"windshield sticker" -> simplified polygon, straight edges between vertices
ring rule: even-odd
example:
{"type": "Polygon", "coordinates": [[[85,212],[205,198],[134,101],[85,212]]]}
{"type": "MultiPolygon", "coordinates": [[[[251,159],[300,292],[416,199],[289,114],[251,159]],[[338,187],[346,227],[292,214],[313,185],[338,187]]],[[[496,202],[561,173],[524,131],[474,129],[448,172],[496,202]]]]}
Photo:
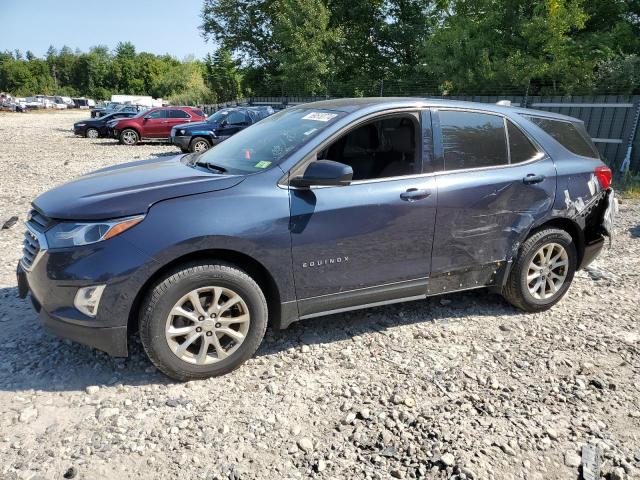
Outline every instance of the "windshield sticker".
{"type": "Polygon", "coordinates": [[[313,128],[309,130],[303,133],[305,134],[303,135],[307,136],[311,134],[317,130],[317,128],[313,128]]]}
{"type": "Polygon", "coordinates": [[[323,122],[326,122],[336,117],[338,115],[334,113],[318,112],[312,112],[301,118],[304,120],[311,120],[323,122]]]}
{"type": "Polygon", "coordinates": [[[256,168],[264,169],[270,166],[272,162],[268,161],[261,161],[257,163],[253,166],[256,168]]]}

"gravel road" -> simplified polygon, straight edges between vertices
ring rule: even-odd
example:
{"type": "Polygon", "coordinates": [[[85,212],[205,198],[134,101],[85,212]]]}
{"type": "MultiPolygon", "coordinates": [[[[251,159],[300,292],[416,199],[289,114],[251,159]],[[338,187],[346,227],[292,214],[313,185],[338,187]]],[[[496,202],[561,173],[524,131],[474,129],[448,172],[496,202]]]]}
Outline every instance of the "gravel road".
{"type": "Polygon", "coordinates": [[[157,143],[125,148],[110,140],[91,140],[72,136],[71,125],[88,114],[77,112],[0,114],[0,225],[16,214],[20,222],[0,233],[0,478],[5,479],[290,479],[297,478],[350,479],[426,478],[431,479],[578,479],[582,447],[591,443],[603,456],[602,476],[610,480],[640,478],[640,332],[638,326],[640,295],[640,201],[622,203],[613,248],[604,252],[591,272],[579,272],[566,298],[551,311],[533,315],[518,312],[495,295],[477,291],[300,322],[284,332],[270,331],[255,358],[226,377],[182,384],[172,382],[151,367],[137,341],[128,360],[117,360],[72,342],[55,339],[42,331],[28,301],[18,300],[14,270],[21,253],[22,225],[30,201],[42,191],[89,171],[117,163],[176,153],[175,148],[157,143]]]}

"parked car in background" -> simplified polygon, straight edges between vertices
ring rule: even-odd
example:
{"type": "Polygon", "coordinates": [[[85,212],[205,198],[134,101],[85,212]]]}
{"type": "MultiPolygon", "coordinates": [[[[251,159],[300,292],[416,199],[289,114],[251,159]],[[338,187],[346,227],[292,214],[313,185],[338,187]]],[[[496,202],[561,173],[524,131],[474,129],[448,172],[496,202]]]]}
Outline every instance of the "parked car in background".
{"type": "Polygon", "coordinates": [[[74,128],[73,129],[75,134],[89,138],[109,137],[108,125],[110,121],[116,122],[121,119],[126,118],[130,118],[138,114],[134,111],[119,111],[97,118],[83,120],[74,124],[74,128]]]}
{"type": "Polygon", "coordinates": [[[198,108],[192,107],[157,107],[141,113],[132,118],[120,120],[113,128],[113,136],[119,140],[121,144],[130,145],[135,145],[141,140],[168,140],[170,136],[171,128],[179,124],[204,121],[205,117],[204,112],[198,108]]]}
{"type": "Polygon", "coordinates": [[[72,99],[76,108],[83,109],[89,109],[94,108],[96,104],[94,100],[85,98],[83,97],[74,97],[72,99]]]}
{"type": "Polygon", "coordinates": [[[201,152],[219,143],[242,130],[274,113],[272,107],[232,107],[222,109],[209,116],[206,121],[175,126],[171,129],[170,136],[171,143],[179,147],[182,152],[201,152]]]}
{"type": "Polygon", "coordinates": [[[580,120],[554,113],[484,104],[425,99],[360,98],[322,101],[288,108],[246,129],[206,152],[123,164],[106,168],[47,191],[34,200],[26,225],[23,256],[17,268],[18,292],[22,299],[29,294],[46,330],[119,356],[128,355],[128,335],[138,330],[146,353],[157,368],[178,381],[227,374],[252,356],[262,341],[268,323],[275,328],[287,328],[292,322],[356,309],[420,299],[439,294],[487,287],[526,313],[550,309],[567,293],[576,271],[586,266],[598,255],[611,232],[616,207],[610,170],[603,162],[580,120]]]}
{"type": "Polygon", "coordinates": [[[99,117],[101,113],[102,113],[108,110],[113,111],[117,110],[122,104],[118,102],[106,102],[99,106],[96,106],[91,109],[91,118],[99,117]]]}

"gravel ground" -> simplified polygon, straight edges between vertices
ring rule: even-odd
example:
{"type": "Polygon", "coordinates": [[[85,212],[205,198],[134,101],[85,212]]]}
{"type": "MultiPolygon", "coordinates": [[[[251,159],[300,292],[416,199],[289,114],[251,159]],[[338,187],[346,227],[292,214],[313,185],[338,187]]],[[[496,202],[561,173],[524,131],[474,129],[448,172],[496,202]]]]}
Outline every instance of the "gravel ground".
{"type": "MultiPolygon", "coordinates": [[[[21,253],[22,225],[0,231],[0,418],[0,479],[114,479],[131,478],[248,479],[328,478],[578,479],[581,450],[586,443],[596,446],[603,456],[603,476],[610,480],[640,478],[640,336],[638,325],[640,254],[640,201],[625,201],[621,206],[614,249],[605,251],[591,271],[579,272],[566,298],[551,311],[533,315],[519,313],[497,296],[478,291],[301,322],[282,332],[269,332],[256,357],[226,377],[182,384],[171,382],[152,367],[136,342],[128,359],[116,360],[83,346],[51,337],[42,331],[28,301],[18,300],[14,271],[21,253]]],[[[15,214],[22,223],[31,199],[51,187],[89,171],[117,163],[178,152],[168,145],[119,146],[113,141],[75,138],[69,130],[86,112],[0,114],[0,224],[15,214]]]]}

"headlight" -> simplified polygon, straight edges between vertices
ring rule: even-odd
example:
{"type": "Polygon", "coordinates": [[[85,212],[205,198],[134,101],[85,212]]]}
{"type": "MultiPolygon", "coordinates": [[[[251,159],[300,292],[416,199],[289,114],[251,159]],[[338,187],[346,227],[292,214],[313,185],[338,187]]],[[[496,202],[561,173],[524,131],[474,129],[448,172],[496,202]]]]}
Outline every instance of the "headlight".
{"type": "Polygon", "coordinates": [[[179,135],[183,135],[185,134],[185,130],[183,129],[181,129],[178,131],[179,135]]]}
{"type": "Polygon", "coordinates": [[[85,245],[109,239],[118,235],[131,228],[143,220],[144,215],[130,217],[109,221],[104,221],[91,223],[71,222],[61,222],[46,232],[46,237],[49,248],[61,248],[75,246],[85,245]]]}
{"type": "Polygon", "coordinates": [[[75,125],[75,126],[80,127],[87,125],[84,123],[78,123],[76,124],[75,125]]]}

